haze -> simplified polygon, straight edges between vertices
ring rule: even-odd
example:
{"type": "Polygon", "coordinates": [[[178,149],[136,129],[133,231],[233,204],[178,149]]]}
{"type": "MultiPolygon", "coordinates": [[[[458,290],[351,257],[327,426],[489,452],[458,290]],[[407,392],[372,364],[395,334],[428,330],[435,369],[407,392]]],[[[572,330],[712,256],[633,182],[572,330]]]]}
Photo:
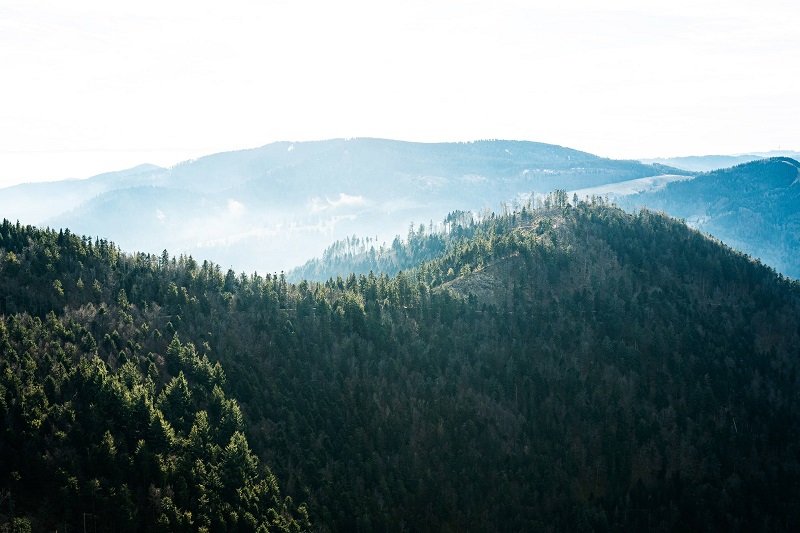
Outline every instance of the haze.
{"type": "Polygon", "coordinates": [[[258,146],[277,140],[306,140],[368,136],[428,142],[496,138],[532,140],[560,144],[615,159],[800,148],[797,63],[800,49],[800,9],[795,2],[657,2],[653,6],[631,1],[537,3],[517,1],[365,2],[163,2],[143,1],[119,6],[102,2],[4,1],[0,2],[0,186],[29,181],[79,178],[148,162],[164,166],[214,152],[258,146]]]}

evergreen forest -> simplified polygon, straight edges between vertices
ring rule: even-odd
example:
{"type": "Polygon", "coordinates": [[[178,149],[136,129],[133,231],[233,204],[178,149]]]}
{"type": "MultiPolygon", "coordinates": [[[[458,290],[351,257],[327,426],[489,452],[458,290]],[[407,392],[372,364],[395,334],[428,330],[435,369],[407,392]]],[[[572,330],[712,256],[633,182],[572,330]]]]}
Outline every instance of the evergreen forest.
{"type": "Polygon", "coordinates": [[[800,527],[800,284],[676,220],[646,209],[629,214],[596,197],[582,201],[556,190],[541,204],[478,217],[455,212],[439,225],[420,226],[379,254],[360,241],[325,257],[350,271],[336,276],[318,262],[315,275],[245,274],[185,255],[126,253],[110,241],[4,221],[0,227],[0,531],[797,531],[800,527]]]}

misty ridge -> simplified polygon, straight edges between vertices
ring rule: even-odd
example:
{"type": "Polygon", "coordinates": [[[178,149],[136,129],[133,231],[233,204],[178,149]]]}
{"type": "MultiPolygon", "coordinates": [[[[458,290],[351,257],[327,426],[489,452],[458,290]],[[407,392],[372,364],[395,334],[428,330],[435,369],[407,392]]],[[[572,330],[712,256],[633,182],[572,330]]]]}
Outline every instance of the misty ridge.
{"type": "Polygon", "coordinates": [[[335,242],[351,238],[369,239],[370,247],[390,247],[397,236],[405,236],[410,223],[439,228],[449,212],[492,213],[541,197],[557,188],[583,199],[594,195],[607,197],[630,210],[644,206],[664,210],[795,278],[800,274],[792,257],[797,245],[797,186],[769,182],[769,170],[745,164],[738,172],[744,177],[733,183],[696,170],[735,163],[771,161],[763,155],[727,157],[717,156],[655,160],[648,162],[610,160],[568,148],[540,143],[498,140],[463,143],[415,143],[377,139],[352,139],[309,142],[276,142],[260,148],[216,154],[181,163],[169,169],[146,165],[80,180],[20,185],[0,190],[0,208],[7,219],[94,236],[111,236],[124,250],[193,255],[239,272],[285,272],[323,254],[335,242]],[[693,190],[699,187],[706,191],[701,200],[693,190]],[[722,213],[720,199],[731,199],[722,213]],[[751,177],[754,189],[744,186],[751,177]]]}

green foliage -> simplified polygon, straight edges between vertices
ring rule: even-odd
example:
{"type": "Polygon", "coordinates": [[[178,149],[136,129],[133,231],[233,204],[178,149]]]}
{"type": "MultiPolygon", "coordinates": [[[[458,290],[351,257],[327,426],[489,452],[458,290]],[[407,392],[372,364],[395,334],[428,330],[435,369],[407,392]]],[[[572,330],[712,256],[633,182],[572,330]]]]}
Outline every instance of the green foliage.
{"type": "Polygon", "coordinates": [[[72,236],[5,224],[0,229],[4,245],[15,247],[5,252],[6,265],[14,263],[15,272],[6,269],[2,282],[5,313],[0,319],[0,487],[0,529],[13,531],[90,528],[96,530],[255,530],[260,527],[273,528],[276,515],[282,527],[308,525],[306,512],[286,506],[273,482],[264,484],[264,475],[275,480],[250,449],[243,432],[243,418],[237,402],[221,391],[226,379],[220,365],[199,354],[192,343],[182,344],[176,335],[168,346],[147,324],[163,326],[156,318],[159,309],[140,308],[128,299],[128,294],[146,303],[143,290],[159,291],[157,285],[146,289],[139,275],[150,277],[158,273],[140,255],[129,259],[101,240],[97,244],[72,236]],[[78,282],[87,267],[95,278],[95,294],[84,294],[78,282]],[[16,290],[23,278],[32,290],[16,290]],[[209,418],[206,409],[213,408],[218,416],[209,418]],[[96,336],[105,339],[99,347],[93,340],[96,336]],[[127,279],[124,271],[137,273],[127,279]]]}
{"type": "Polygon", "coordinates": [[[32,530],[90,527],[125,530],[290,531],[314,527],[324,530],[678,530],[796,530],[800,525],[798,451],[799,412],[800,288],[793,282],[669,218],[646,210],[628,215],[598,199],[577,203],[556,191],[543,204],[483,217],[453,213],[438,230],[414,227],[392,253],[425,259],[391,276],[378,269],[292,285],[281,275],[237,275],[185,257],[126,255],[104,242],[4,223],[0,304],[0,446],[0,524],[7,529],[27,521],[32,530]],[[78,290],[79,279],[94,280],[94,290],[78,290]],[[52,290],[60,279],[63,298],[52,290]]]}

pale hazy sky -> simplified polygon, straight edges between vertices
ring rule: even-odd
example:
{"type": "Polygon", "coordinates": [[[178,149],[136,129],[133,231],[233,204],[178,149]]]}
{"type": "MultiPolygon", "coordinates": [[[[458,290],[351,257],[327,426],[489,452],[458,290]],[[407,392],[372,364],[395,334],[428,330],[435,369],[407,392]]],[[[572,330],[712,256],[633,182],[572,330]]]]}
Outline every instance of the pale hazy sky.
{"type": "Polygon", "coordinates": [[[89,176],[146,162],[167,166],[186,159],[220,151],[254,147],[280,140],[309,140],[346,137],[378,137],[427,142],[499,138],[550,142],[618,159],[800,148],[800,4],[796,0],[534,1],[495,0],[325,1],[282,0],[174,1],[0,0],[0,184],[89,176]]]}

